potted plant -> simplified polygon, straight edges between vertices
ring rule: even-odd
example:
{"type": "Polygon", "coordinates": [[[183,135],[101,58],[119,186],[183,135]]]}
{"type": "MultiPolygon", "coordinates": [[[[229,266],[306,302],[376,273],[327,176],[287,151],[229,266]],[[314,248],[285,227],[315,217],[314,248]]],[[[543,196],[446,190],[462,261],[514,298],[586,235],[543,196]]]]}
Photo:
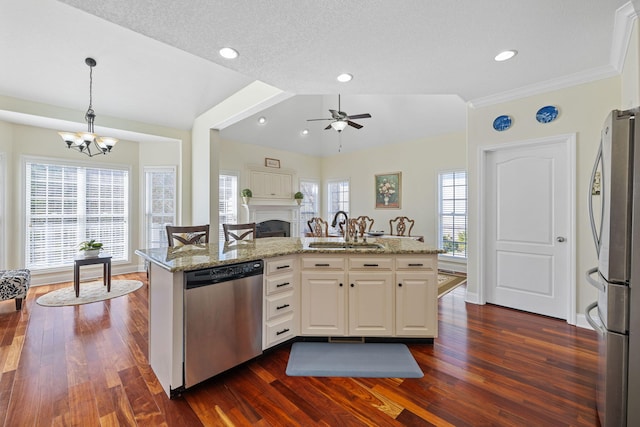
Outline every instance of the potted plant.
{"type": "Polygon", "coordinates": [[[249,201],[252,196],[252,191],[248,188],[246,188],[241,191],[241,194],[244,204],[249,204],[249,201]]]}
{"type": "Polygon", "coordinates": [[[303,193],[299,191],[294,194],[294,198],[298,204],[299,205],[300,205],[304,197],[303,193]]]}
{"type": "Polygon", "coordinates": [[[94,240],[96,239],[92,239],[87,241],[81,242],[79,246],[79,251],[83,252],[85,257],[98,257],[99,253],[103,246],[103,244],[94,240]]]}

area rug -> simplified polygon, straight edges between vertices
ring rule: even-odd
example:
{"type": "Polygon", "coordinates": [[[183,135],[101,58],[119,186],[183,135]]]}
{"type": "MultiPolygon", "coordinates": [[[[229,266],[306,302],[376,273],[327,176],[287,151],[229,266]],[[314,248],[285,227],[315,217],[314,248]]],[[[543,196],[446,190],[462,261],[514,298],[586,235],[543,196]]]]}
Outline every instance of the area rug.
{"type": "Polygon", "coordinates": [[[467,280],[466,276],[446,274],[447,273],[438,272],[438,298],[442,297],[453,290],[459,286],[463,285],[467,280]]]}
{"type": "Polygon", "coordinates": [[[296,342],[292,346],[286,371],[287,376],[343,377],[396,378],[420,378],[424,375],[411,353],[405,344],[397,343],[338,343],[316,342],[296,342]]]}
{"type": "Polygon", "coordinates": [[[99,281],[80,283],[80,290],[79,297],[76,298],[75,291],[73,286],[56,290],[41,296],[36,301],[39,305],[52,307],[59,306],[80,305],[114,298],[122,296],[134,291],[143,286],[142,282],[135,280],[112,280],[111,285],[111,291],[107,293],[107,288],[100,279],[99,281]]]}

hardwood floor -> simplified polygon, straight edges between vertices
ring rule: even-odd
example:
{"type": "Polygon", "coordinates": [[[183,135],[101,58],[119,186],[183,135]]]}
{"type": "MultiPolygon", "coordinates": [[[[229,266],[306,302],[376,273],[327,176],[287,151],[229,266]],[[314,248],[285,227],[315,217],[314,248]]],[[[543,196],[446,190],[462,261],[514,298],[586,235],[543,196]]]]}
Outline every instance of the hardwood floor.
{"type": "MultiPolygon", "coordinates": [[[[464,303],[464,287],[458,288],[440,299],[440,331],[434,345],[412,343],[409,347],[426,376],[419,379],[374,379],[287,377],[285,371],[290,346],[284,346],[186,391],[183,396],[173,400],[167,398],[147,362],[147,286],[120,298],[74,307],[42,307],[36,304],[37,297],[53,289],[67,285],[32,287],[22,312],[16,312],[13,300],[0,302],[0,425],[9,426],[78,425],[206,426],[229,425],[279,426],[283,425],[370,426],[426,425],[452,426],[597,426],[594,387],[597,352],[595,332],[570,326],[566,322],[494,306],[478,306],[464,303]]],[[[146,281],[144,273],[114,277],[146,281]]]]}

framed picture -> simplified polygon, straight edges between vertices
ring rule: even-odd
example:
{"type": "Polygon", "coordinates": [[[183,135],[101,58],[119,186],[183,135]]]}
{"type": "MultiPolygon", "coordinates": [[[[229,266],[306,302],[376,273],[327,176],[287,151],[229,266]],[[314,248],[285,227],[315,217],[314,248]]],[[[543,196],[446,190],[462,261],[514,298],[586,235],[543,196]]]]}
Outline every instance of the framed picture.
{"type": "Polygon", "coordinates": [[[377,174],[375,176],[375,209],[400,209],[401,205],[401,172],[393,172],[395,173],[377,174]]]}
{"type": "Polygon", "coordinates": [[[280,168],[280,160],[276,159],[269,158],[265,158],[265,166],[267,167],[276,168],[280,168]]]}

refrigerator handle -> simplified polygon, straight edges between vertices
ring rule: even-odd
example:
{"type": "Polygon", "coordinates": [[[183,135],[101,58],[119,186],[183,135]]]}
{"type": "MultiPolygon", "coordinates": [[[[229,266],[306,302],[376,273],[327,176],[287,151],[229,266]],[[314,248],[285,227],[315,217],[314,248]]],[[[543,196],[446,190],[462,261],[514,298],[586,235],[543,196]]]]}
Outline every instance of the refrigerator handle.
{"type": "Polygon", "coordinates": [[[592,327],[595,330],[601,334],[605,334],[606,330],[591,317],[590,312],[597,307],[597,301],[596,301],[587,306],[587,307],[585,311],[585,316],[587,321],[592,327]]]}
{"type": "Polygon", "coordinates": [[[586,272],[586,279],[588,283],[597,288],[600,292],[605,292],[605,288],[603,284],[599,281],[592,278],[592,275],[597,272],[598,272],[598,267],[593,267],[586,272]]]}
{"type": "MultiPolygon", "coordinates": [[[[598,167],[602,160],[603,153],[602,152],[602,143],[601,141],[598,151],[591,175],[590,184],[588,189],[589,193],[588,202],[588,206],[589,218],[593,237],[596,248],[597,255],[599,255],[600,245],[600,240],[601,230],[597,230],[593,213],[593,197],[592,190],[596,175],[598,167]]],[[[601,181],[601,191],[602,197],[605,197],[602,193],[604,190],[604,183],[601,181]]],[[[605,177],[603,175],[601,172],[601,180],[605,177]]]]}

